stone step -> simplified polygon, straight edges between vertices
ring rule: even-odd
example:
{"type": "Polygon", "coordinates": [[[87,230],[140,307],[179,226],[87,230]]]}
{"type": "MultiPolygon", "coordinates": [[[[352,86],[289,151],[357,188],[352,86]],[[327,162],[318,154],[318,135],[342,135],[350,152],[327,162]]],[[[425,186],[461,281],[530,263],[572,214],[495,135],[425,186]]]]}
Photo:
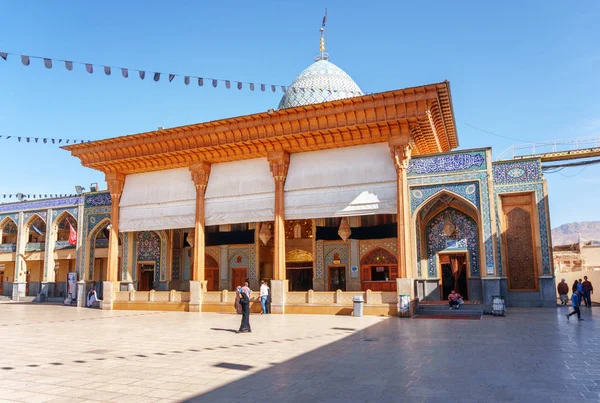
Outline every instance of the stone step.
{"type": "Polygon", "coordinates": [[[0,296],[0,301],[11,301],[11,298],[7,296],[2,296],[4,295],[0,296]]]}
{"type": "Polygon", "coordinates": [[[478,311],[473,310],[453,309],[446,308],[445,310],[437,310],[421,309],[417,310],[416,314],[421,315],[456,316],[479,316],[484,314],[482,309],[478,311]]]}
{"type": "MultiPolygon", "coordinates": [[[[417,309],[419,311],[423,310],[439,312],[445,311],[449,311],[449,304],[443,304],[435,305],[431,304],[423,305],[420,304],[417,309]]],[[[478,304],[463,304],[458,310],[452,309],[458,311],[471,312],[483,312],[483,306],[478,304]]]]}

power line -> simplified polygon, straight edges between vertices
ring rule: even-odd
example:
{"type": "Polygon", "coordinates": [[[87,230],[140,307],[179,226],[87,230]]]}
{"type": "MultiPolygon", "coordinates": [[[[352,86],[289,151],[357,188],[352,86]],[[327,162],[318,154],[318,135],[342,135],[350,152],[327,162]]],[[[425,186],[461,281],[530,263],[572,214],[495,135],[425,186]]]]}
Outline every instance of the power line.
{"type": "Polygon", "coordinates": [[[484,129],[479,128],[468,123],[460,120],[458,120],[458,122],[476,130],[493,136],[502,138],[515,141],[526,143],[530,142],[534,142],[530,140],[524,140],[515,138],[494,133],[484,129]]]}

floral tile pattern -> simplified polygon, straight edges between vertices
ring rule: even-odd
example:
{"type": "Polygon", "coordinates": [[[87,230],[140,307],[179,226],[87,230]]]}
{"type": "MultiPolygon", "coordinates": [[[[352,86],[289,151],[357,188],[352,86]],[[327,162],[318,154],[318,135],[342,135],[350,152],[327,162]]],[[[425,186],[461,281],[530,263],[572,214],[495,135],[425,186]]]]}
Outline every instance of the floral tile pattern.
{"type": "Polygon", "coordinates": [[[438,277],[436,266],[436,253],[447,250],[465,250],[469,251],[470,268],[470,275],[474,277],[480,277],[478,238],[479,240],[477,225],[473,219],[467,215],[453,208],[449,208],[441,212],[428,223],[426,229],[426,233],[428,268],[428,277],[433,278],[438,277]],[[451,236],[444,235],[444,225],[448,220],[456,226],[455,234],[451,236]]]}

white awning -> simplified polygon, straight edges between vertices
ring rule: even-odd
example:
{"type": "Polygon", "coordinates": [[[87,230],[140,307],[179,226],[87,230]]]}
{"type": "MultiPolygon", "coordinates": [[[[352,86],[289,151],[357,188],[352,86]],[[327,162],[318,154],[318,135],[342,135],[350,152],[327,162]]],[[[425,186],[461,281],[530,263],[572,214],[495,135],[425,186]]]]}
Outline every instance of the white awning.
{"type": "Polygon", "coordinates": [[[184,228],[192,228],[195,224],[195,213],[196,191],[188,168],[180,168],[144,173],[127,175],[120,203],[119,231],[124,232],[184,228]]]}
{"type": "Polygon", "coordinates": [[[285,186],[285,219],[319,218],[376,214],[397,214],[397,175],[387,143],[375,144],[293,154],[290,157],[290,164],[285,186]]]}
{"type": "Polygon", "coordinates": [[[212,164],[210,176],[205,195],[205,225],[216,225],[266,221],[274,221],[274,193],[275,189],[274,180],[269,168],[267,158],[258,158],[256,159],[212,164]]]}

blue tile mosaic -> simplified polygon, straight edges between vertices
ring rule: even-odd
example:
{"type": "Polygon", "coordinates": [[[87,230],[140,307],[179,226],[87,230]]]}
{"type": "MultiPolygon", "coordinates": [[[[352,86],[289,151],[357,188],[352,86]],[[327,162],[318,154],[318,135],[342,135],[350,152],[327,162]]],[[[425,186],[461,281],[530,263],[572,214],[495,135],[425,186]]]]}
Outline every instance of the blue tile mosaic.
{"type": "Polygon", "coordinates": [[[442,211],[427,224],[426,233],[428,268],[428,277],[433,278],[438,277],[436,266],[436,254],[443,251],[451,251],[464,250],[469,252],[470,268],[470,276],[475,277],[480,276],[479,260],[478,231],[476,222],[469,216],[455,209],[449,208],[442,211]],[[444,223],[449,220],[455,225],[456,229],[454,234],[450,236],[444,235],[444,223]]]}
{"type": "Polygon", "coordinates": [[[450,183],[418,187],[411,187],[410,189],[411,215],[421,205],[429,200],[434,195],[444,190],[460,196],[471,202],[478,209],[480,208],[479,191],[479,183],[475,181],[472,182],[450,183]]]}
{"type": "Polygon", "coordinates": [[[86,194],[85,199],[85,206],[86,208],[90,207],[111,206],[111,197],[109,192],[105,192],[103,193],[86,194]]]}
{"type": "Polygon", "coordinates": [[[461,152],[437,156],[414,157],[410,161],[408,169],[408,176],[414,176],[444,173],[458,171],[486,170],[486,150],[477,150],[477,151],[461,152]]]}
{"type": "Polygon", "coordinates": [[[45,209],[59,207],[75,206],[81,204],[83,200],[83,197],[78,196],[76,197],[70,197],[55,199],[51,199],[36,201],[30,201],[18,203],[10,204],[0,204],[0,212],[13,212],[31,210],[45,209]]]}
{"type": "Polygon", "coordinates": [[[542,173],[540,160],[525,160],[519,161],[495,162],[492,167],[493,169],[493,178],[495,186],[500,185],[537,182],[542,181],[542,173]]]}

